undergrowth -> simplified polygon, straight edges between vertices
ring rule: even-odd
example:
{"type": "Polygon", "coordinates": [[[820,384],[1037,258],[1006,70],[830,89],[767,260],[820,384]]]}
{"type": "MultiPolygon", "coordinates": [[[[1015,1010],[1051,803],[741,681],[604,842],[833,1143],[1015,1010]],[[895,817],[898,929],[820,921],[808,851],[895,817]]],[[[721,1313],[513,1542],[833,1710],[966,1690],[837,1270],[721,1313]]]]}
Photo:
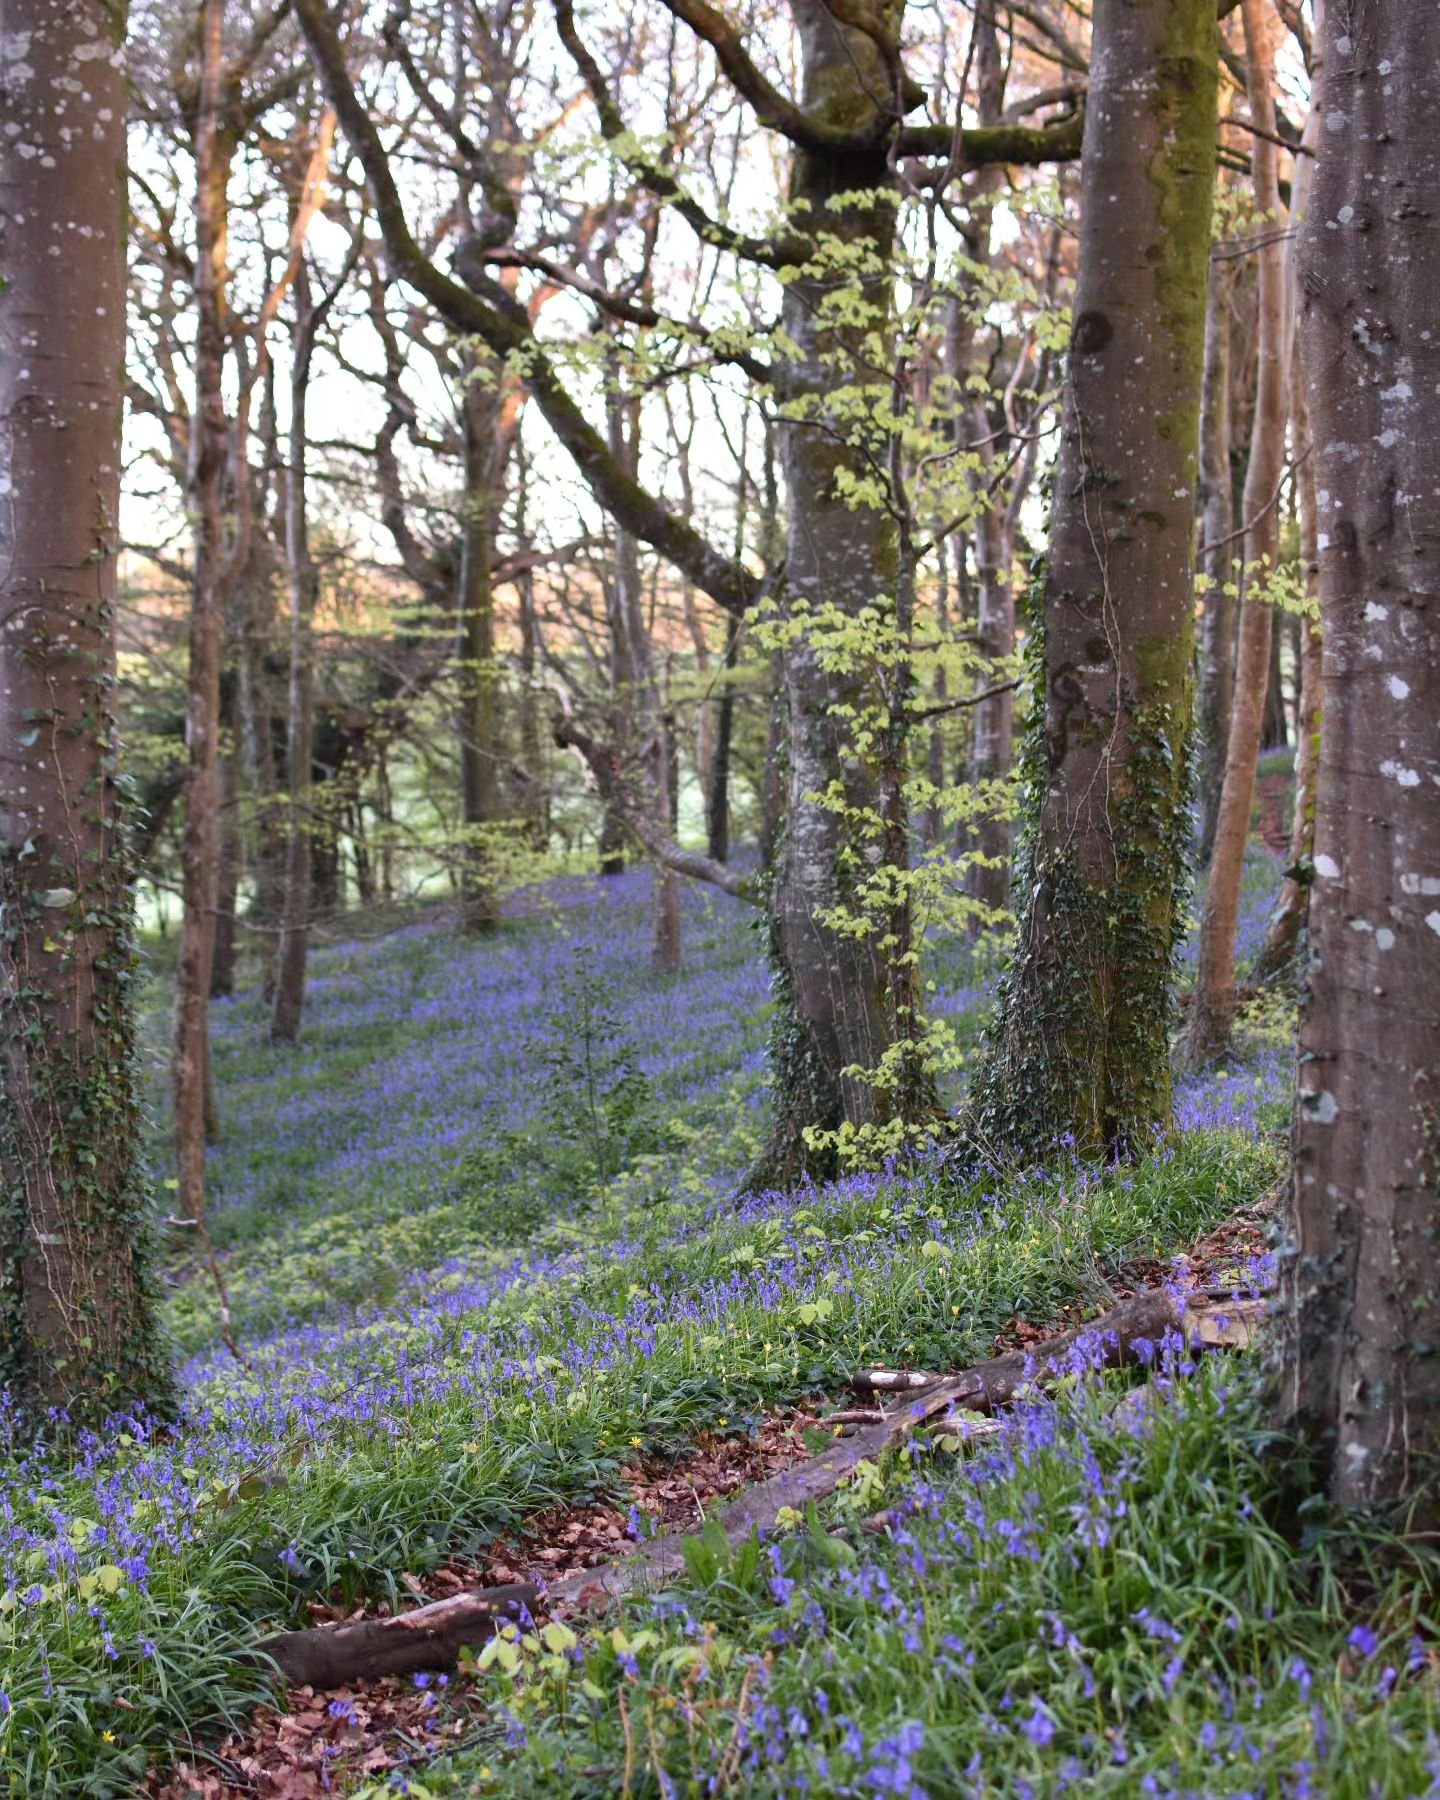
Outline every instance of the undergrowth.
{"type": "Polygon", "coordinates": [[[1146,1389],[1076,1379],[1074,1391],[1015,1410],[996,1437],[973,1442],[950,1471],[920,1454],[870,1472],[822,1518],[813,1512],[776,1543],[692,1555],[689,1583],[649,1601],[631,1601],[621,1620],[583,1643],[518,1633],[488,1671],[500,1708],[488,1741],[421,1772],[409,1792],[572,1796],[771,1795],[956,1797],[1084,1795],[1400,1797],[1439,1792],[1432,1576],[1370,1542],[1371,1576],[1356,1581],[1357,1545],[1316,1534],[1299,1551],[1267,1515],[1276,1504],[1276,1468],[1265,1457],[1254,1373],[1225,1356],[1196,1373],[1173,1345],[1146,1389]],[[858,1517],[884,1504],[893,1523],[881,1538],[853,1529],[858,1517]]]}
{"type": "MultiPolygon", "coordinates": [[[[302,1622],[307,1599],[399,1598],[397,1577],[482,1548],[537,1508],[614,1493],[625,1458],[681,1447],[699,1431],[747,1431],[765,1409],[828,1389],[863,1361],[961,1365],[983,1356],[1011,1317],[1049,1318],[1062,1303],[1107,1307],[1116,1266],[1133,1255],[1168,1255],[1275,1184],[1283,1024],[1257,1019],[1250,1059],[1180,1095],[1181,1134],[1128,1170],[1086,1170],[1062,1144],[1046,1168],[1021,1177],[934,1166],[855,1177],[829,1188],[734,1203],[730,1175],[759,1137],[765,988],[741,915],[708,899],[687,903],[688,968],[678,979],[644,971],[644,892],[632,881],[476,949],[424,928],[319,954],[303,1047],[287,1054],[264,1044],[256,997],[225,1007],[215,1050],[227,1135],[214,1154],[215,1217],[245,1342],[243,1366],[217,1343],[210,1291],[182,1267],[169,1311],[185,1349],[186,1414],[175,1429],[132,1418],[70,1443],[36,1442],[0,1411],[0,1754],[9,1795],[115,1795],[252,1705],[267,1683],[239,1654],[269,1625],[302,1622]],[[553,1117],[555,992],[580,945],[604,991],[593,1121],[557,1145],[553,1117]],[[516,1206],[505,1167],[485,1150],[501,1140],[559,1174],[516,1206]]],[[[608,1691],[602,1686],[593,1792],[617,1792],[608,1691]]],[[[569,1712],[555,1719],[556,1779],[581,1780],[568,1759],[569,1712]]],[[[984,968],[952,957],[945,993],[984,983],[984,968]]],[[[537,1779],[542,1764],[516,1765],[513,1780],[537,1779]]]]}

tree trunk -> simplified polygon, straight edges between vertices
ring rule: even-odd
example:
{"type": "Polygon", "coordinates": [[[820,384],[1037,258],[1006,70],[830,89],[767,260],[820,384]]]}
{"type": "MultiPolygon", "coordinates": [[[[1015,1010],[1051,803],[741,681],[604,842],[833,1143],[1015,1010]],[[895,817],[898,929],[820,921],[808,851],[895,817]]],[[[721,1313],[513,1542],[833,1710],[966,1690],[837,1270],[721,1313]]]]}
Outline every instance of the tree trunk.
{"type": "Polygon", "coordinates": [[[1080,261],[1036,669],[1043,681],[1027,751],[1030,819],[1018,869],[1025,901],[1018,942],[977,1082],[972,1121],[982,1141],[1024,1153],[1047,1154],[1056,1137],[1072,1132],[1083,1154],[1135,1155],[1169,1124],[1168,990],[1188,832],[1185,764],[1191,705],[1193,526],[1216,122],[1215,14],[1211,0],[1097,0],[1083,152],[1080,261]]]}
{"type": "MultiPolygon", "coordinates": [[[[233,993],[237,947],[237,912],[242,860],[242,844],[238,820],[239,787],[237,759],[233,752],[223,757],[221,769],[220,861],[217,888],[217,906],[210,986],[211,998],[228,997],[233,993]]],[[[225,696],[222,692],[222,711],[227,710],[225,696]]]]}
{"type": "MultiPolygon", "coordinates": [[[[1294,806],[1289,851],[1289,868],[1251,976],[1257,984],[1272,981],[1289,968],[1296,954],[1307,909],[1313,845],[1321,718],[1321,633],[1318,619],[1300,617],[1300,661],[1294,806]]],[[[1307,595],[1313,599],[1318,595],[1318,562],[1314,458],[1313,451],[1298,469],[1301,560],[1304,568],[1307,595]]],[[[1309,442],[1304,402],[1297,390],[1293,404],[1298,437],[1303,442],[1309,442]]]]}
{"type": "Polygon", "coordinates": [[[239,621],[239,641],[235,664],[235,734],[250,802],[248,826],[251,842],[252,897],[247,916],[265,933],[267,992],[272,979],[269,932],[279,923],[283,910],[285,836],[283,808],[278,804],[276,725],[277,709],[275,554],[269,531],[255,533],[235,608],[239,621]]]}
{"type": "MultiPolygon", "coordinates": [[[[1000,922],[1010,893],[1011,821],[1002,790],[1013,760],[1014,692],[1008,688],[991,694],[973,709],[969,782],[989,796],[973,833],[967,879],[968,890],[981,909],[973,916],[972,931],[979,932],[1000,922]]],[[[1015,600],[1011,577],[1011,556],[1003,511],[996,503],[981,509],[975,520],[978,606],[975,641],[984,661],[980,679],[989,686],[1001,685],[1016,642],[1015,600]]]]}
{"type": "Polygon", "coordinates": [[[167,1405],[170,1391],[147,1273],[147,1216],[135,1058],[133,914],[115,759],[115,608],[125,307],[125,91],[120,47],[123,12],[96,0],[10,0],[0,38],[0,71],[11,135],[0,141],[0,214],[5,282],[0,301],[0,680],[0,918],[0,1383],[25,1405],[65,1408],[76,1425],[127,1405],[167,1405]],[[78,129],[58,94],[84,95],[84,130],[78,129]],[[64,233],[64,265],[47,254],[53,233],[64,233]]]}
{"type": "Polygon", "coordinates": [[[1435,1481],[1440,1435],[1440,1290],[1434,1276],[1440,1220],[1440,804],[1440,354],[1435,302],[1440,290],[1440,14],[1431,5],[1364,9],[1332,6],[1323,28],[1325,126],[1303,238],[1303,336],[1316,466],[1324,702],[1309,930],[1313,953],[1301,1016],[1291,1204],[1295,1252],[1286,1269],[1284,1420],[1306,1432],[1332,1497],[1343,1506],[1409,1502],[1405,1524],[1432,1533],[1440,1523],[1435,1481]]]}
{"type": "Polygon", "coordinates": [[[311,922],[332,918],[341,911],[344,901],[344,881],[341,863],[338,822],[327,796],[314,810],[311,820],[311,859],[310,912],[311,922]]]}
{"type": "Polygon", "coordinates": [[[1287,748],[1289,743],[1289,726],[1285,699],[1283,657],[1286,621],[1283,615],[1277,622],[1272,614],[1270,665],[1266,691],[1261,743],[1262,751],[1287,748]]]}
{"type": "Polygon", "coordinates": [[[461,691],[458,711],[464,840],[462,853],[461,926],[468,933],[491,933],[499,926],[499,897],[495,876],[493,846],[486,835],[495,829],[499,808],[498,691],[494,651],[492,557],[496,512],[498,412],[499,389],[480,380],[487,365],[473,362],[461,403],[465,449],[465,483],[457,613],[457,673],[461,691]]]}
{"type": "MultiPolygon", "coordinates": [[[[1013,761],[1014,694],[1007,688],[981,701],[972,712],[969,781],[988,798],[970,838],[967,889],[980,908],[971,921],[976,933],[1000,922],[1010,894],[1011,819],[1003,788],[1013,761]]],[[[977,583],[976,644],[983,661],[980,677],[982,687],[1000,686],[1016,643],[1016,613],[1011,571],[1012,551],[1003,492],[991,490],[999,456],[1009,453],[999,441],[982,462],[973,527],[977,583]]],[[[1006,71],[997,28],[995,0],[979,0],[974,18],[978,113],[981,125],[997,125],[1003,112],[1006,71]]],[[[991,263],[993,204],[1007,184],[1007,172],[999,165],[982,168],[971,178],[978,205],[972,208],[976,236],[970,249],[981,270],[991,263]]],[[[990,415],[979,402],[965,414],[978,442],[992,437],[990,415]]]]}
{"type": "MultiPolygon", "coordinates": [[[[948,736],[944,716],[938,713],[926,747],[926,772],[931,792],[924,819],[924,841],[928,849],[940,845],[945,830],[944,812],[941,802],[946,785],[948,736]]],[[[939,644],[948,643],[950,632],[950,590],[949,569],[951,544],[949,537],[941,536],[936,544],[935,613],[935,637],[939,644]]],[[[937,707],[942,707],[950,695],[943,659],[938,658],[931,684],[931,701],[937,707]]],[[[964,557],[963,541],[957,532],[956,555],[964,557]]]]}
{"type": "MultiPolygon", "coordinates": [[[[909,656],[898,625],[898,540],[893,515],[881,505],[847,504],[836,490],[847,474],[865,480],[890,461],[890,445],[878,426],[876,443],[850,445],[867,386],[875,411],[888,404],[888,389],[868,372],[864,351],[890,326],[895,177],[878,133],[873,147],[839,156],[802,148],[793,163],[792,200],[865,260],[861,276],[806,273],[787,285],[782,328],[796,347],[782,444],[789,503],[782,661],[786,797],[771,911],[777,1009],[772,1041],[775,1116],[770,1139],[749,1185],[787,1187],[807,1175],[824,1179],[838,1168],[838,1136],[887,1125],[904,1111],[908,1097],[874,1079],[883,1059],[913,1033],[918,1001],[913,963],[893,967],[880,941],[909,927],[903,867],[897,872],[902,918],[864,932],[845,930],[845,919],[874,911],[866,883],[894,849],[883,765],[903,760],[904,705],[887,710],[894,729],[876,732],[884,748],[873,754],[856,749],[856,726],[875,714],[881,684],[865,652],[823,656],[810,621],[839,625],[873,607],[897,633],[897,655],[909,656]],[[845,431],[816,429],[837,386],[852,396],[845,431]],[[835,293],[853,288],[860,296],[836,312],[835,293]]],[[[791,0],[802,53],[802,106],[813,115],[860,120],[888,101],[893,79],[873,38],[839,24],[822,0],[791,0]]]]}
{"type": "Polygon", "coordinates": [[[707,821],[708,855],[717,862],[727,863],[730,853],[730,788],[735,709],[735,676],[738,669],[741,628],[737,621],[727,620],[719,699],[712,746],[707,821]]]}
{"type": "MultiPolygon", "coordinates": [[[[632,768],[649,819],[666,836],[671,830],[671,792],[667,734],[652,641],[645,615],[638,537],[617,525],[615,535],[615,563],[610,594],[610,617],[614,702],[612,740],[620,766],[632,768]]],[[[618,463],[633,476],[639,467],[639,397],[629,389],[618,348],[608,357],[607,412],[610,451],[618,463]]],[[[678,878],[673,870],[659,862],[653,868],[651,966],[662,973],[680,968],[683,950],[678,878]]],[[[606,873],[605,840],[602,835],[602,873],[606,873]]]]}
{"type": "Polygon", "coordinates": [[[1200,632],[1199,685],[1197,700],[1198,767],[1197,782],[1200,811],[1199,861],[1207,864],[1212,853],[1223,779],[1234,688],[1236,597],[1229,589],[1236,547],[1232,537],[1234,513],[1231,461],[1231,264],[1211,258],[1209,270],[1200,434],[1200,472],[1198,502],[1200,545],[1198,568],[1206,583],[1200,632]]]}
{"type": "Polygon", "coordinates": [[[618,877],[624,873],[626,865],[626,833],[623,817],[612,803],[604,802],[598,848],[598,872],[603,877],[618,877]]]}
{"type": "Polygon", "coordinates": [[[195,284],[197,317],[195,406],[192,414],[189,500],[195,523],[194,577],[190,620],[186,720],[188,771],[182,853],[183,920],[177,978],[177,1014],[174,1067],[174,1131],[181,1216],[203,1221],[205,1204],[206,1092],[208,1053],[208,1008],[218,890],[219,783],[218,778],[219,694],[222,618],[222,567],[225,554],[224,486],[228,436],[222,387],[225,346],[225,235],[227,158],[219,145],[224,0],[203,0],[201,33],[202,73],[194,142],[197,179],[195,284]]]}
{"type": "Polygon", "coordinates": [[[287,719],[286,781],[288,798],[282,926],[275,958],[275,993],[270,1028],[271,1042],[293,1044],[298,1036],[304,1002],[311,889],[311,793],[313,773],[313,619],[319,592],[319,575],[310,552],[306,492],[308,395],[315,326],[308,275],[302,258],[296,270],[293,288],[295,315],[291,336],[290,415],[286,487],[286,555],[289,583],[290,650],[287,719]]]}
{"type": "Polygon", "coordinates": [[[394,817],[388,758],[383,749],[374,760],[375,779],[373,808],[377,819],[379,840],[379,897],[385,905],[394,904],[395,895],[394,817]]]}
{"type": "MultiPolygon", "coordinates": [[[[1276,146],[1257,134],[1251,152],[1257,204],[1266,236],[1257,252],[1259,291],[1256,397],[1242,507],[1244,564],[1234,691],[1224,779],[1200,929],[1199,959],[1193,1003],[1179,1055],[1184,1066],[1203,1067],[1226,1055],[1234,1012],[1235,943],[1244,863],[1271,670],[1272,606],[1254,590],[1276,563],[1279,541],[1278,493],[1284,465],[1290,351],[1285,238],[1281,231],[1276,146]]],[[[1250,113],[1259,131],[1275,134],[1272,55],[1261,0],[1243,0],[1250,113]]]]}
{"type": "MultiPolygon", "coordinates": [[[[715,714],[713,709],[714,665],[704,621],[700,615],[693,583],[681,581],[682,610],[694,657],[695,688],[699,697],[695,708],[694,731],[695,765],[700,787],[704,815],[708,822],[712,811],[714,762],[715,714]]],[[[682,492],[689,498],[688,474],[682,481],[682,492]]],[[[682,468],[687,460],[682,453],[682,468]]]]}

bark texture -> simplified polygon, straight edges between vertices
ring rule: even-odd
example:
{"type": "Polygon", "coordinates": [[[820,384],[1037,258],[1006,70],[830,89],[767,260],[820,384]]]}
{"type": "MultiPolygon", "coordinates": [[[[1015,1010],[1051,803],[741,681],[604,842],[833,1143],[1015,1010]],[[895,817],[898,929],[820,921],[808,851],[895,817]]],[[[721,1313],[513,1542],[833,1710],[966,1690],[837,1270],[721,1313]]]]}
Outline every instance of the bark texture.
{"type": "Polygon", "coordinates": [[[286,777],[289,804],[285,850],[284,912],[275,961],[275,995],[271,1021],[272,1041],[292,1044],[298,1036],[305,994],[312,867],[310,806],[313,752],[313,619],[319,591],[319,574],[310,551],[306,486],[308,393],[316,322],[308,275],[302,262],[297,270],[294,292],[296,314],[291,336],[290,418],[286,497],[286,556],[289,580],[290,663],[288,687],[286,777]]]}
{"type": "Polygon", "coordinates": [[[1186,755],[1191,704],[1193,521],[1216,122],[1214,11],[1208,0],[1101,0],[1094,12],[1094,45],[1083,154],[1080,261],[1048,561],[1035,622],[1033,726],[1026,752],[1029,817],[1017,875],[1025,901],[1018,939],[977,1081],[972,1127],[1001,1150],[1043,1153],[1055,1136],[1072,1133],[1086,1153],[1133,1154],[1169,1123],[1168,986],[1184,871],[1186,755]]]}
{"type": "Polygon", "coordinates": [[[1223,779],[1234,687],[1236,596],[1227,590],[1236,547],[1233,537],[1233,481],[1231,467],[1231,264],[1212,258],[1209,273],[1200,436],[1199,521],[1199,571],[1207,580],[1200,634],[1199,683],[1196,708],[1200,818],[1199,859],[1206,864],[1212,853],[1223,779]]]}
{"type": "Polygon", "coordinates": [[[24,1402],[68,1408],[77,1423],[124,1404],[164,1402],[168,1387],[145,1270],[146,1220],[134,1051],[132,917],[113,728],[114,628],[125,306],[123,177],[126,103],[117,10],[96,0],[8,0],[0,40],[0,93],[8,132],[0,141],[0,223],[5,281],[0,296],[0,1004],[0,1383],[24,1402]],[[85,130],[70,127],[73,107],[83,108],[85,130]]]}
{"type": "Polygon", "coordinates": [[[1289,1331],[1281,1409],[1308,1433],[1333,1497],[1344,1504],[1410,1503],[1412,1525],[1434,1530],[1440,1520],[1434,1483],[1440,1438],[1440,1291],[1434,1275],[1440,1220],[1440,506],[1440,136],[1440,12],[1431,6],[1360,8],[1331,4],[1326,22],[1324,130],[1302,244],[1303,337],[1316,461],[1324,698],[1310,929],[1309,987],[1302,1006],[1292,1199],[1294,1247],[1286,1288],[1289,1331]]]}
{"type": "Polygon", "coordinates": [[[201,81],[194,136],[197,188],[195,283],[197,330],[195,357],[196,398],[192,418],[188,500],[196,523],[189,641],[186,718],[188,770],[182,852],[183,916],[177,978],[174,1072],[174,1130],[181,1216],[199,1220],[204,1216],[206,1177],[206,1090],[208,1075],[208,1012],[219,879],[219,743],[223,568],[226,553],[225,482],[228,434],[222,386],[225,337],[227,155],[220,141],[223,70],[222,36],[224,0],[205,0],[201,16],[201,81]]]}
{"type": "MultiPolygon", "coordinates": [[[[1014,692],[1003,680],[1016,643],[1013,526],[1003,484],[996,481],[1001,458],[1012,454],[1006,440],[997,440],[984,458],[975,484],[978,504],[973,527],[976,573],[976,648],[984,659],[983,684],[996,688],[974,708],[968,778],[973,786],[995,797],[974,829],[966,887],[984,910],[974,918],[976,932],[997,922],[1006,905],[1010,888],[1011,817],[1000,797],[1013,764],[1014,692]]],[[[994,0],[980,0],[974,17],[977,108],[982,126],[997,125],[1003,110],[1006,79],[994,0]]],[[[989,267],[993,253],[993,205],[1006,188],[1006,172],[989,166],[972,176],[974,235],[967,247],[979,268],[989,267]]],[[[968,428],[978,443],[994,437],[988,408],[978,401],[967,413],[968,428]]],[[[955,363],[970,363],[970,355],[960,355],[955,363]]],[[[973,325],[966,323],[966,334],[973,337],[973,325]]]]}
{"type": "Polygon", "coordinates": [[[1235,946],[1243,872],[1272,668],[1273,608],[1259,589],[1278,558],[1280,513],[1277,494],[1283,477],[1291,353],[1286,251],[1278,186],[1272,53],[1267,19],[1258,0],[1243,0],[1250,113],[1259,130],[1252,147],[1252,167],[1263,236],[1256,254],[1259,287],[1256,395],[1242,508],[1244,561],[1233,694],[1223,782],[1201,922],[1196,983],[1180,1060],[1198,1068],[1222,1058],[1228,1050],[1235,1005],[1235,946]]]}

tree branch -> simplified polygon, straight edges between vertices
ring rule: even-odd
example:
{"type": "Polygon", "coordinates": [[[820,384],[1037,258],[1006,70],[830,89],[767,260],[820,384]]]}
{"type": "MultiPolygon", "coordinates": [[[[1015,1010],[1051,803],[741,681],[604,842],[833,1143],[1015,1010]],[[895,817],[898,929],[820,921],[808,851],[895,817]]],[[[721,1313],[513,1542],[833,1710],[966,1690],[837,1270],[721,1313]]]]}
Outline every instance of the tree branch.
{"type": "MultiPolygon", "coordinates": [[[[1083,132],[1083,111],[1056,123],[1035,127],[1012,123],[961,129],[959,136],[958,166],[962,168],[999,164],[1029,165],[1076,160],[1080,155],[1083,132]]],[[[949,158],[957,146],[954,126],[927,124],[901,128],[896,137],[896,155],[949,158]]]]}
{"type": "Polygon", "coordinates": [[[778,270],[806,262],[814,249],[808,239],[794,234],[776,239],[756,238],[739,232],[711,217],[669,172],[653,165],[628,147],[634,143],[600,67],[580,37],[574,19],[573,0],[553,0],[558,33],[587,86],[595,105],[602,135],[615,149],[622,163],[643,186],[673,207],[703,243],[728,251],[747,261],[778,270]]]}
{"type": "Polygon", "coordinates": [[[598,501],[622,527],[655,548],[728,612],[743,614],[759,596],[761,581],[746,566],[719,553],[692,524],[671,512],[622,467],[559,378],[522,307],[491,281],[484,296],[443,273],[422,251],[411,233],[380,135],[350,81],[340,40],[323,0],[294,0],[294,8],[321,79],[368,178],[393,274],[408,283],[432,303],[454,329],[480,337],[496,355],[512,359],[552,431],[567,450],[598,501]]]}
{"type": "Polygon", "coordinates": [[[717,887],[733,897],[757,905],[761,903],[753,877],[746,876],[698,851],[687,850],[664,831],[648,814],[639,797],[624,779],[615,751],[583,731],[570,712],[568,697],[560,692],[562,711],[553,728],[554,740],[558,746],[577,750],[592,773],[602,797],[615,807],[634,836],[652,858],[675,872],[717,887]]]}
{"type": "Polygon", "coordinates": [[[551,282],[580,294],[609,316],[644,328],[664,329],[706,348],[714,361],[739,368],[759,384],[775,386],[782,378],[777,370],[741,348],[717,346],[712,332],[696,320],[675,320],[649,304],[620,296],[584,275],[541,254],[506,245],[485,252],[485,261],[499,267],[524,267],[544,275],[551,282]]]}
{"type": "Polygon", "coordinates": [[[920,721],[978,705],[988,700],[1019,688],[1021,683],[1018,678],[991,686],[974,694],[926,707],[910,710],[906,716],[911,720],[920,721]]]}
{"type": "Polygon", "coordinates": [[[721,67],[739,94],[749,103],[761,125],[778,131],[798,148],[824,153],[862,148],[877,141],[888,129],[891,121],[880,112],[871,125],[859,130],[820,124],[767,80],[745,51],[739,29],[707,0],[662,0],[666,8],[712,48],[721,67]]]}

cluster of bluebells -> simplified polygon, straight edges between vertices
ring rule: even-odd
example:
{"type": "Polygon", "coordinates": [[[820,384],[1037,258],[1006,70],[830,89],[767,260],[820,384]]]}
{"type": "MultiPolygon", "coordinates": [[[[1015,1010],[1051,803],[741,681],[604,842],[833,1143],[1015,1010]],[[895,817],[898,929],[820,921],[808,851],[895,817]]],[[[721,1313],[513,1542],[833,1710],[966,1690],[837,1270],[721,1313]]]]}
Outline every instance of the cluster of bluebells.
{"type": "MultiPolygon", "coordinates": [[[[704,1792],[738,1759],[747,1792],[790,1795],[1018,1796],[1114,1791],[1174,1800],[1271,1795],[1303,1800],[1333,1792],[1357,1740],[1397,1689],[1423,1697],[1406,1786],[1372,1787],[1373,1792],[1440,1795],[1440,1756],[1425,1732],[1428,1646],[1362,1620],[1350,1628],[1338,1666],[1324,1674],[1288,1651],[1274,1615],[1214,1586],[1211,1572],[1169,1556],[1155,1550],[1154,1533],[1183,1526],[1163,1500],[1180,1442],[1204,1415],[1212,1502],[1247,1517],[1249,1500],[1235,1491],[1226,1438],[1253,1418],[1254,1392],[1196,1364],[1179,1332],[1149,1347],[1154,1370],[1145,1405],[1115,1409],[1083,1399],[1102,1347],[1081,1342],[1060,1371],[1080,1379],[1082,1397],[1037,1398],[1012,1410],[969,1454],[959,1475],[937,1480],[922,1463],[889,1510],[889,1540],[868,1539],[858,1560],[816,1563],[796,1537],[769,1545],[761,1577],[770,1609],[764,1644],[788,1648],[784,1660],[757,1651],[746,1664],[740,1700],[699,1771],[704,1792]],[[1130,1692],[1129,1712],[1113,1710],[1120,1686],[1130,1692]],[[1068,1596],[1072,1616],[1044,1602],[1068,1596]]],[[[654,1603],[654,1618],[669,1635],[702,1641],[716,1627],[696,1622],[696,1607],[671,1594],[654,1603]]]]}
{"type": "MultiPolygon", "coordinates": [[[[436,1419],[462,1422],[466,1447],[582,1412],[602,1393],[619,1409],[654,1386],[650,1364],[684,1346],[700,1368],[740,1329],[825,1301],[856,1318],[903,1279],[909,1307],[949,1319],[950,1272],[1001,1227],[1019,1242],[1069,1207],[1083,1211],[1113,1174],[1080,1166],[1071,1146],[1058,1145],[1050,1166],[1021,1180],[984,1167],[956,1174],[936,1163],[853,1176],[828,1187],[730,1201],[733,1171],[716,1163],[708,1190],[669,1217],[671,1270],[662,1276],[640,1223],[582,1247],[503,1253],[478,1248],[409,1274],[386,1300],[325,1304],[250,1337],[243,1368],[218,1346],[203,1347],[183,1368],[186,1407],[178,1427],[127,1414],[68,1443],[63,1458],[29,1433],[0,1392],[0,1644],[40,1662],[26,1705],[52,1697],[46,1646],[62,1619],[70,1653],[95,1671],[142,1669],[155,1658],[157,1574],[170,1593],[185,1559],[244,1530],[244,1507],[305,1484],[309,1467],[329,1451],[403,1457],[436,1419]]],[[[655,1088],[680,1117],[703,1118],[717,1091],[759,1094],[765,978],[743,910],[718,897],[691,893],[685,903],[692,966],[668,984],[644,978],[645,878],[551,884],[547,915],[527,930],[477,948],[427,926],[379,942],[342,945],[317,955],[302,1048],[226,1095],[230,1129],[214,1155],[218,1224],[255,1201],[292,1161],[304,1162],[320,1198],[403,1183],[408,1194],[440,1193],[465,1146],[533,1115],[536,1080],[523,1052],[578,945],[609,985],[655,1088]],[[401,1016],[414,1028],[344,1083],[329,1078],[329,1057],[401,1016]]],[[[857,1792],[908,1792],[919,1744],[906,1725],[856,1755],[867,1771],[857,1792]]],[[[960,1507],[952,1553],[993,1540],[1017,1556],[1040,1541],[1046,1521],[1021,1503],[983,1528],[960,1507]]],[[[217,1060],[255,1058],[259,1019],[253,1001],[218,1008],[217,1060]]],[[[1254,1112],[1224,1114],[1223,1084],[1210,1081],[1181,1095],[1182,1124],[1253,1130],[1254,1112]]],[[[1074,1520],[1077,1546],[1104,1545],[1120,1502],[1095,1490],[1074,1520]]],[[[283,1539],[273,1546],[278,1582],[303,1581],[312,1545],[283,1539]]],[[[1044,1412],[1019,1414],[1004,1444],[1060,1427],[1044,1412]]],[[[913,1608],[895,1622],[904,1642],[924,1642],[924,1618],[913,1608]]],[[[487,1496],[463,1470],[445,1476],[472,1508],[487,1496]]],[[[16,1708],[0,1671],[0,1741],[16,1708]]],[[[814,1613],[777,1627],[783,1633],[815,1627],[814,1613]]],[[[1262,1077],[1266,1094],[1283,1079],[1278,1062],[1262,1077]]],[[[791,1574],[775,1569],[777,1607],[791,1574]]],[[[836,1367],[853,1353],[853,1340],[835,1347],[836,1367]]],[[[1048,1729],[1044,1714],[1027,1716],[1032,1734],[1048,1729]]],[[[957,978],[955,1004],[975,1002],[957,978]]]]}

